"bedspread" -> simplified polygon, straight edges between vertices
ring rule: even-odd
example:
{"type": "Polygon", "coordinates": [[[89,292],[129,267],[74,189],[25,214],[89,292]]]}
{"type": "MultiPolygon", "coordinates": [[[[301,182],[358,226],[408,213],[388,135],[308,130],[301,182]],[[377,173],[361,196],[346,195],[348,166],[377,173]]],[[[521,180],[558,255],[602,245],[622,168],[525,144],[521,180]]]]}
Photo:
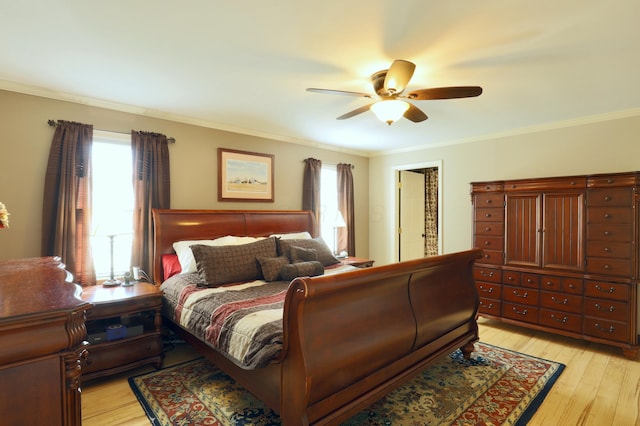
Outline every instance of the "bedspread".
{"type": "MultiPolygon", "coordinates": [[[[209,288],[198,287],[199,278],[196,273],[173,276],[160,285],[163,292],[163,314],[210,346],[216,349],[241,368],[252,369],[263,367],[280,355],[283,343],[283,307],[289,281],[266,282],[261,280],[238,284],[209,288]]],[[[341,273],[355,269],[351,266],[342,266],[335,268],[326,268],[325,274],[341,273]]]]}

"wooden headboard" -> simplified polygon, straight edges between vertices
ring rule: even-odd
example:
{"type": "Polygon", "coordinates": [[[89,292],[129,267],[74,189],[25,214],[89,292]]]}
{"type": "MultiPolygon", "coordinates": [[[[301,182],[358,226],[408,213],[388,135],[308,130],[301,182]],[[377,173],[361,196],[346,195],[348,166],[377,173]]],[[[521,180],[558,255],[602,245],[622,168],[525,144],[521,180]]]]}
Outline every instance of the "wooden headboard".
{"type": "Polygon", "coordinates": [[[154,248],[153,281],[159,285],[163,279],[162,255],[174,253],[173,243],[177,241],[186,240],[211,239],[228,235],[239,236],[267,236],[272,234],[308,231],[313,237],[317,237],[317,228],[314,214],[310,211],[240,210],[191,210],[153,209],[154,237],[154,248]]]}

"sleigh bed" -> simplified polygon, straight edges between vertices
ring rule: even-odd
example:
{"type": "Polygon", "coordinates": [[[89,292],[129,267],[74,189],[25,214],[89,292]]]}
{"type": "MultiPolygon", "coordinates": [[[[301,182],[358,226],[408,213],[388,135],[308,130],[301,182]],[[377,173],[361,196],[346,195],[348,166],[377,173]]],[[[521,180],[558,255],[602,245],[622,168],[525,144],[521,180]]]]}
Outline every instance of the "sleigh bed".
{"type": "MultiPolygon", "coordinates": [[[[219,275],[207,274],[202,255],[216,256],[227,249],[191,244],[198,271],[190,275],[187,270],[170,277],[177,256],[173,243],[184,241],[214,240],[226,238],[260,237],[242,248],[271,245],[274,238],[277,250],[282,250],[288,239],[301,254],[317,256],[314,261],[300,262],[317,265],[322,260],[316,250],[303,250],[292,243],[305,247],[313,241],[296,239],[301,232],[315,238],[315,217],[307,211],[257,211],[153,210],[154,227],[154,250],[153,280],[163,291],[163,314],[165,323],[225,372],[279,414],[284,426],[337,424],[360,411],[444,356],[459,348],[469,357],[479,336],[476,318],[478,300],[471,269],[481,251],[475,250],[362,269],[324,264],[324,274],[312,277],[302,276],[289,280],[284,271],[293,267],[283,265],[279,277],[264,278],[273,274],[263,267],[261,280],[235,280],[236,284],[220,282],[203,286],[203,275],[209,281],[221,279],[219,275]],[[190,303],[205,294],[227,300],[227,294],[243,292],[250,288],[261,300],[251,313],[236,320],[230,338],[224,338],[224,328],[211,323],[203,330],[188,331],[190,321],[202,311],[204,304],[190,303]],[[256,353],[251,343],[236,337],[245,333],[246,325],[264,317],[272,319],[266,340],[275,346],[267,350],[267,358],[248,356],[256,353]],[[172,291],[173,282],[186,277],[193,287],[172,291]],[[225,343],[242,348],[225,352],[225,343]],[[274,324],[281,327],[274,332],[274,324]]],[[[244,306],[229,312],[226,319],[247,310],[244,306]]],[[[264,266],[266,257],[261,257],[256,267],[264,266]]],[[[283,253],[277,252],[273,258],[283,259],[283,253]]],[[[234,307],[248,302],[228,302],[234,307]]]]}

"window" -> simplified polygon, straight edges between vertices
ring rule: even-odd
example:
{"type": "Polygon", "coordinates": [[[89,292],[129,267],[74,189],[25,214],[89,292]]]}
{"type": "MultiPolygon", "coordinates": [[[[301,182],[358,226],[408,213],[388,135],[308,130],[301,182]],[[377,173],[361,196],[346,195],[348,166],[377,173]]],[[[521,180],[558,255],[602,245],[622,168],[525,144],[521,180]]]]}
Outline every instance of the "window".
{"type": "Polygon", "coordinates": [[[323,164],[321,170],[320,199],[320,233],[322,238],[335,254],[336,248],[336,226],[344,226],[339,223],[338,204],[337,177],[337,170],[336,165],[327,164],[323,164]]]}
{"type": "Polygon", "coordinates": [[[111,245],[113,241],[113,272],[116,277],[121,276],[125,272],[130,270],[130,265],[133,231],[133,214],[134,200],[132,180],[132,163],[131,140],[130,135],[94,130],[92,154],[93,180],[92,203],[93,209],[91,247],[97,279],[109,278],[111,274],[111,245]]]}

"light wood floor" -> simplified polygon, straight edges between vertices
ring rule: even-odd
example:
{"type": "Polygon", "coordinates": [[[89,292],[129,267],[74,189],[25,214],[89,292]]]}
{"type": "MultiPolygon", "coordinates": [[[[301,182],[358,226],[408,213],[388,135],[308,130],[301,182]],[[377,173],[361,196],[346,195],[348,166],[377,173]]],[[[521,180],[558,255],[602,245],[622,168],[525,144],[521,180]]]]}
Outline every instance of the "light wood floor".
{"type": "MultiPolygon", "coordinates": [[[[529,424],[533,426],[565,425],[622,426],[640,425],[640,361],[632,361],[623,357],[619,349],[585,342],[480,319],[480,337],[481,341],[535,356],[563,363],[567,366],[553,388],[529,424]]],[[[150,423],[129,386],[126,378],[154,369],[150,367],[143,367],[122,374],[85,383],[82,390],[82,403],[83,425],[88,426],[113,425],[146,426],[150,423]]],[[[174,364],[198,357],[196,351],[185,345],[180,345],[166,353],[165,366],[174,364]]]]}

